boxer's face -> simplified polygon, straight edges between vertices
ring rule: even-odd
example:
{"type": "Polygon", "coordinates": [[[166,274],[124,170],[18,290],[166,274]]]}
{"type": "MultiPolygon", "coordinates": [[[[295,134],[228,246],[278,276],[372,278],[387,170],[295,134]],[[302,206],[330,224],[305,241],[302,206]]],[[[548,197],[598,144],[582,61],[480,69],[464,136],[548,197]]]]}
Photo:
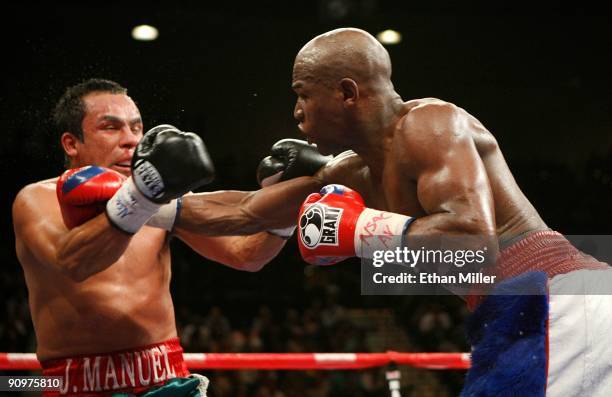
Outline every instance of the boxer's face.
{"type": "Polygon", "coordinates": [[[73,166],[97,165],[113,169],[125,175],[131,175],[130,165],[131,159],[136,146],[143,135],[143,126],[139,110],[131,98],[123,94],[102,93],[90,93],[83,98],[86,109],[86,113],[82,123],[83,141],[76,141],[74,149],[74,155],[67,153],[72,159],[73,166]]]}
{"type": "Polygon", "coordinates": [[[336,154],[346,149],[342,138],[345,130],[344,115],[344,110],[342,106],[342,93],[316,81],[300,72],[300,68],[295,67],[292,86],[298,98],[294,109],[294,117],[298,122],[298,127],[306,136],[309,142],[317,144],[319,151],[323,154],[336,154]]]}

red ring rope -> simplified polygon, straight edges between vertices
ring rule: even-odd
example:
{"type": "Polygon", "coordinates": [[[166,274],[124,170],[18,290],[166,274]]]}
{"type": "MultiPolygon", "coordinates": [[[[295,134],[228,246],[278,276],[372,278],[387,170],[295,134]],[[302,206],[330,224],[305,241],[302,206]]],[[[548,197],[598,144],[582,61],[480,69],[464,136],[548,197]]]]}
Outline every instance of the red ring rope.
{"type": "MultiPolygon", "coordinates": [[[[294,370],[321,369],[358,369],[384,366],[390,364],[406,365],[414,367],[432,369],[467,369],[470,365],[469,353],[404,353],[389,351],[385,353],[184,353],[184,359],[189,369],[227,369],[231,370],[248,369],[271,370],[275,369],[294,370]]],[[[0,370],[33,370],[40,369],[40,365],[34,353],[0,353],[0,370]]]]}

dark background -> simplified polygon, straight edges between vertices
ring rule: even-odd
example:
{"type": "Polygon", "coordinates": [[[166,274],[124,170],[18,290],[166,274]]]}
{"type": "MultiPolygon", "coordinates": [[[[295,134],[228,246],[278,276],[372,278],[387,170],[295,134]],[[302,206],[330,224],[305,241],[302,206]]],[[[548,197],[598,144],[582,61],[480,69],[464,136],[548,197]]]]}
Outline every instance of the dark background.
{"type": "MultiPolygon", "coordinates": [[[[545,10],[511,10],[478,15],[450,6],[437,11],[388,1],[364,0],[298,2],[243,4],[229,2],[198,7],[164,2],[128,2],[91,6],[59,2],[52,6],[22,1],[5,7],[1,29],[3,74],[0,93],[2,136],[0,164],[4,186],[2,225],[7,231],[1,245],[3,261],[3,297],[27,296],[14,250],[10,208],[15,195],[23,185],[62,173],[62,155],[47,118],[54,104],[66,87],[91,77],[109,78],[123,84],[140,107],[147,128],[165,122],[202,135],[212,155],[219,175],[209,189],[256,189],[255,167],[275,140],[287,137],[300,138],[292,116],[294,96],[290,88],[292,62],[299,48],[314,36],[334,28],[346,26],[360,27],[374,34],[390,27],[404,34],[401,44],[388,47],[393,64],[393,81],[402,98],[437,97],[455,103],[476,116],[495,135],[518,182],[550,227],[566,234],[609,234],[612,217],[612,115],[609,98],[612,91],[612,26],[608,15],[593,15],[556,8],[545,10]],[[130,38],[131,27],[143,23],[154,25],[161,31],[158,41],[138,43],[130,38]]],[[[205,312],[214,304],[222,308],[235,324],[247,323],[262,302],[274,307],[305,305],[326,281],[340,287],[340,301],[347,307],[401,307],[400,297],[360,297],[356,261],[348,261],[334,268],[306,269],[298,256],[295,241],[290,241],[279,257],[258,274],[239,273],[198,257],[179,242],[174,242],[174,277],[172,286],[179,317],[182,308],[205,312]]],[[[0,338],[2,350],[22,351],[28,348],[0,338]]]]}

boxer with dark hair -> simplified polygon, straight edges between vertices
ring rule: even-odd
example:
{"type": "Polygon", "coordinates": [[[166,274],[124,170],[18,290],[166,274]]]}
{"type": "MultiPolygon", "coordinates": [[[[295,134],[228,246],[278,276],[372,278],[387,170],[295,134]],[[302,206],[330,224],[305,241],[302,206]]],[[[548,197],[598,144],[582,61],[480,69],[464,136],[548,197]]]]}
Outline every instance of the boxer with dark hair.
{"type": "Polygon", "coordinates": [[[517,185],[494,136],[475,118],[463,109],[445,101],[432,98],[404,101],[395,90],[391,80],[391,61],[388,53],[373,36],[359,29],[346,28],[331,31],[314,38],[301,49],[295,58],[292,86],[297,95],[294,115],[302,132],[325,154],[337,154],[349,150],[326,165],[316,176],[325,183],[341,183],[348,186],[331,185],[308,197],[302,209],[298,242],[303,259],[311,264],[330,265],[351,256],[370,257],[373,251],[406,247],[414,237],[467,235],[472,236],[496,236],[501,251],[492,273],[505,283],[520,283],[532,277],[544,292],[549,285],[550,296],[489,296],[477,306],[469,327],[473,360],[464,391],[465,396],[523,395],[606,396],[612,389],[612,342],[612,296],[575,296],[573,301],[554,294],[562,284],[575,283],[576,290],[587,289],[595,282],[612,284],[612,272],[609,266],[579,252],[560,234],[550,230],[517,185]],[[337,237],[333,244],[322,243],[319,231],[309,226],[317,208],[333,209],[338,215],[327,226],[329,234],[337,237]],[[392,239],[369,237],[393,235],[392,239]]]}
{"type": "MultiPolygon", "coordinates": [[[[52,119],[54,130],[62,133],[66,131],[71,131],[73,136],[82,142],[84,137],[82,126],[82,122],[86,113],[85,102],[81,99],[91,92],[105,92],[113,94],[127,94],[127,89],[113,81],[102,79],[89,79],[80,84],[68,88],[56,105],[52,114],[52,119]]],[[[69,158],[64,152],[65,164],[67,168],[69,165],[69,158]]]]}
{"type": "MultiPolygon", "coordinates": [[[[177,333],[170,289],[170,236],[177,236],[201,255],[239,270],[256,271],[277,255],[292,231],[300,204],[304,196],[320,187],[320,183],[309,178],[297,178],[254,192],[226,191],[195,194],[189,192],[212,181],[214,169],[204,143],[196,134],[183,132],[170,125],[160,125],[143,134],[143,123],[138,108],[122,86],[110,81],[94,79],[68,89],[57,105],[54,115],[69,168],[60,177],[31,184],[21,190],[12,205],[17,254],[25,274],[31,312],[37,339],[37,355],[42,364],[43,374],[63,376],[61,395],[109,395],[113,393],[138,393],[152,389],[155,395],[189,396],[204,395],[207,382],[202,377],[188,378],[177,333]]],[[[290,166],[308,168],[300,160],[290,166]]]]}

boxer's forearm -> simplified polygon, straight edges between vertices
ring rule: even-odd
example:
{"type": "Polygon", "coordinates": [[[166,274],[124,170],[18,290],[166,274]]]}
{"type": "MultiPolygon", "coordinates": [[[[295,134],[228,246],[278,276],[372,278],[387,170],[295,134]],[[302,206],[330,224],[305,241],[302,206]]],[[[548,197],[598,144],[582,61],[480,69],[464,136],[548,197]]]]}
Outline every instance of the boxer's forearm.
{"type": "Polygon", "coordinates": [[[105,214],[101,214],[91,220],[69,231],[60,241],[57,252],[56,263],[60,270],[76,281],[83,281],[91,276],[104,270],[117,261],[126,249],[131,240],[131,236],[117,229],[110,224],[105,214]]]}
{"type": "Polygon", "coordinates": [[[219,192],[194,194],[183,197],[182,207],[178,218],[175,223],[175,231],[179,236],[182,231],[208,236],[220,236],[249,234],[258,231],[256,227],[258,222],[242,210],[241,203],[248,198],[251,192],[229,191],[217,191],[219,192]]]}
{"type": "Polygon", "coordinates": [[[245,201],[241,205],[245,212],[252,214],[255,218],[263,220],[266,224],[264,230],[283,228],[295,225],[296,224],[300,206],[309,194],[317,192],[323,187],[323,182],[318,178],[305,176],[278,183],[255,192],[245,201]]]}
{"type": "Polygon", "coordinates": [[[175,229],[211,236],[236,235],[247,235],[271,229],[287,227],[295,224],[299,207],[308,194],[318,191],[321,187],[321,182],[317,179],[310,177],[302,177],[279,183],[253,192],[223,191],[190,195],[183,197],[183,206],[175,229]]]}

